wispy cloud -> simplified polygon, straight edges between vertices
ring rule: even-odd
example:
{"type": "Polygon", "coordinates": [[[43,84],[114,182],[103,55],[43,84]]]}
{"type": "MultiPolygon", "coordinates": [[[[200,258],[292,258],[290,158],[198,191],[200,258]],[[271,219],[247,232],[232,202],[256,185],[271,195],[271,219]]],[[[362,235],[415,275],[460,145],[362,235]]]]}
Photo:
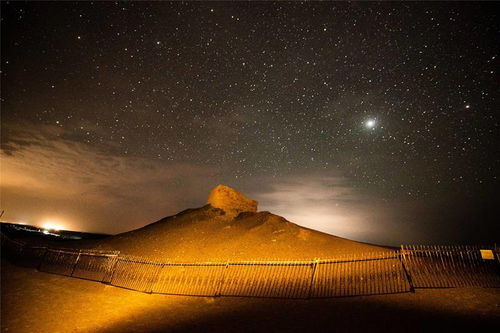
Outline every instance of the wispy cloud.
{"type": "Polygon", "coordinates": [[[385,244],[393,244],[397,245],[410,237],[418,237],[420,230],[417,222],[411,216],[414,206],[408,203],[396,201],[388,202],[360,191],[352,185],[348,178],[335,171],[307,174],[300,174],[287,176],[267,183],[267,187],[263,189],[255,189],[252,195],[260,202],[259,209],[268,210],[276,214],[280,215],[297,224],[327,233],[356,240],[385,244]]]}
{"type": "Polygon", "coordinates": [[[26,126],[12,128],[3,124],[2,131],[0,201],[5,213],[3,219],[10,221],[23,221],[36,224],[52,218],[70,229],[117,233],[136,228],[189,207],[199,207],[203,205],[211,188],[219,183],[234,187],[259,202],[259,210],[268,210],[300,225],[347,238],[375,243],[396,245],[403,243],[439,241],[473,237],[483,240],[489,235],[497,234],[485,226],[498,215],[483,212],[498,212],[498,199],[490,198],[483,210],[470,210],[470,200],[447,198],[429,201],[403,200],[384,200],[372,193],[360,192],[339,170],[315,171],[293,174],[285,173],[277,177],[256,176],[236,179],[223,170],[193,163],[176,163],[130,156],[121,156],[111,153],[117,147],[103,143],[99,148],[82,143],[60,128],[52,126],[26,126]]]}
{"type": "Polygon", "coordinates": [[[335,176],[300,176],[288,177],[272,184],[270,189],[264,192],[255,194],[257,200],[263,204],[259,208],[271,211],[301,225],[328,233],[356,238],[367,231],[366,216],[363,208],[363,196],[353,188],[345,177],[339,175],[335,176]]]}
{"type": "Polygon", "coordinates": [[[5,219],[28,220],[32,217],[43,215],[48,218],[52,215],[63,216],[74,229],[84,225],[92,230],[124,231],[137,224],[144,223],[163,216],[167,213],[175,213],[179,206],[199,205],[197,198],[203,202],[205,195],[197,195],[197,189],[205,183],[208,188],[207,178],[213,172],[210,168],[187,163],[169,163],[136,157],[117,156],[81,143],[64,138],[64,131],[56,127],[48,126],[34,128],[27,126],[3,143],[1,154],[1,173],[2,209],[6,210],[5,219]]]}

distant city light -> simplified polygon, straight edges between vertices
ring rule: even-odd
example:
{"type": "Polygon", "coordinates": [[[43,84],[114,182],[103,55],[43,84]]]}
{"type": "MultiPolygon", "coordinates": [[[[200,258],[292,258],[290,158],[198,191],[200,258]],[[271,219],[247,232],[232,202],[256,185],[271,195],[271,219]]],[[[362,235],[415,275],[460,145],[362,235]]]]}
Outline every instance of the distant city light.
{"type": "Polygon", "coordinates": [[[53,230],[57,231],[65,228],[60,224],[56,222],[52,221],[47,221],[42,224],[42,228],[46,230],[53,230]]]}

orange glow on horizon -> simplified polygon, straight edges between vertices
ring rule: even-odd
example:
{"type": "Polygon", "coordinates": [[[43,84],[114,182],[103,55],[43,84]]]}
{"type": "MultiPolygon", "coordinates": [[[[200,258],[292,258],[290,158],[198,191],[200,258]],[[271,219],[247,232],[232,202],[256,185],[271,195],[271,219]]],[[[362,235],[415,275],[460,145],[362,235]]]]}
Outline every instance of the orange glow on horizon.
{"type": "Polygon", "coordinates": [[[65,227],[61,224],[59,222],[53,221],[46,221],[42,223],[42,228],[48,230],[54,230],[56,231],[65,229],[65,227]]]}

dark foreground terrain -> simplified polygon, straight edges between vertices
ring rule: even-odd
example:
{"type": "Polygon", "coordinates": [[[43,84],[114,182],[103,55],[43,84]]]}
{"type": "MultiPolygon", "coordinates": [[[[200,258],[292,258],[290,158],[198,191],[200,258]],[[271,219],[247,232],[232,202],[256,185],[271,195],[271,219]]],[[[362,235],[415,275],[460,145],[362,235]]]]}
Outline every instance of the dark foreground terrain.
{"type": "Polygon", "coordinates": [[[33,269],[14,266],[3,260],[1,275],[1,322],[2,332],[204,332],[355,332],[359,331],[374,332],[424,332],[435,331],[448,332],[452,330],[468,332],[484,332],[500,327],[500,289],[467,288],[463,289],[419,289],[416,293],[308,300],[295,300],[223,297],[219,298],[154,295],[131,291],[94,282],[39,272],[33,269]]]}

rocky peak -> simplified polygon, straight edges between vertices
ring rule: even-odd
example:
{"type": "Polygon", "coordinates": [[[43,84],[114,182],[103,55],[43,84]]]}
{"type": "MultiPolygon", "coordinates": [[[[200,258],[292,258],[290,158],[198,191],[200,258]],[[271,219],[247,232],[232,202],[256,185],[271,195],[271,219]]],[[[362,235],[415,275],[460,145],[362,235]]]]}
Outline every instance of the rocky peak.
{"type": "Polygon", "coordinates": [[[238,191],[230,187],[222,185],[217,185],[211,192],[208,198],[207,204],[210,204],[212,207],[219,208],[225,211],[227,215],[233,216],[237,216],[240,212],[257,212],[257,208],[258,202],[254,200],[248,198],[238,191]]]}

